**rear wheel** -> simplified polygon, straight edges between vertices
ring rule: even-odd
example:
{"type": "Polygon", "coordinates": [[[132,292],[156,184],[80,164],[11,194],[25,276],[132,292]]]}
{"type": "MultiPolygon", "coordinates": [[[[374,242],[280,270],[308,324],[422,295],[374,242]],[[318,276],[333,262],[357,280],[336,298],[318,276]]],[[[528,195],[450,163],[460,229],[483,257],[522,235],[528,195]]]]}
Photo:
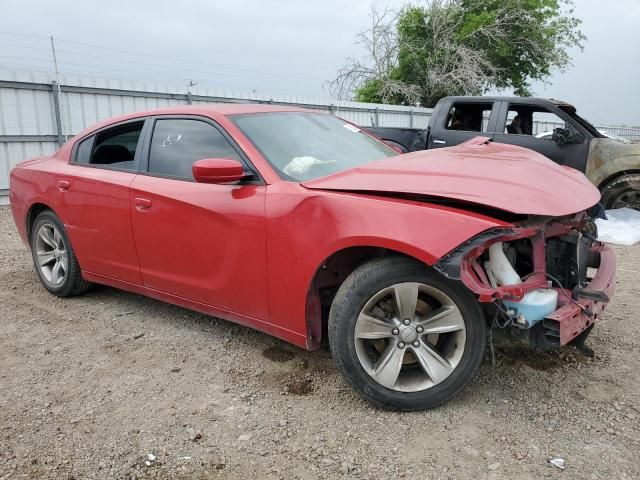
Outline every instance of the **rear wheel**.
{"type": "Polygon", "coordinates": [[[486,325],[476,300],[461,284],[444,279],[440,274],[413,260],[400,257],[390,257],[372,261],[356,269],[340,288],[334,300],[329,317],[329,341],[336,365],[351,385],[365,398],[376,405],[386,408],[402,410],[414,410],[431,408],[449,399],[471,381],[483,358],[486,338],[486,325]]]}
{"type": "Polygon", "coordinates": [[[612,181],[602,189],[602,203],[606,209],[614,209],[626,207],[640,210],[640,174],[633,174],[629,175],[624,175],[612,181]]]}
{"type": "Polygon", "coordinates": [[[34,266],[43,286],[50,292],[60,297],[65,297],[83,293],[91,287],[90,283],[83,280],[80,268],[62,223],[52,211],[44,211],[38,215],[31,230],[31,247],[34,266]]]}

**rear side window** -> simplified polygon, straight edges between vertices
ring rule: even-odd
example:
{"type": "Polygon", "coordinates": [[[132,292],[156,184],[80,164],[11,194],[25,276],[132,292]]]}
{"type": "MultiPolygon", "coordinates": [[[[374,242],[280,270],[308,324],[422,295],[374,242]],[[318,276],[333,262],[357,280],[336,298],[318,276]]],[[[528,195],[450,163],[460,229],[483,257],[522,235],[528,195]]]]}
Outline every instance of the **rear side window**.
{"type": "Polygon", "coordinates": [[[446,120],[445,127],[448,130],[470,131],[481,132],[487,132],[488,128],[488,123],[492,110],[492,103],[471,103],[463,104],[457,103],[452,106],[449,112],[446,120]]]}
{"type": "Polygon", "coordinates": [[[75,162],[79,163],[110,167],[130,170],[135,168],[134,160],[144,122],[145,121],[128,123],[104,130],[95,135],[83,140],[78,146],[76,151],[75,162]]]}
{"type": "Polygon", "coordinates": [[[223,158],[237,160],[244,164],[243,160],[231,144],[217,128],[207,122],[189,119],[159,119],[155,123],[149,155],[149,172],[157,174],[187,179],[192,179],[192,166],[195,161],[208,158],[223,158]]]}

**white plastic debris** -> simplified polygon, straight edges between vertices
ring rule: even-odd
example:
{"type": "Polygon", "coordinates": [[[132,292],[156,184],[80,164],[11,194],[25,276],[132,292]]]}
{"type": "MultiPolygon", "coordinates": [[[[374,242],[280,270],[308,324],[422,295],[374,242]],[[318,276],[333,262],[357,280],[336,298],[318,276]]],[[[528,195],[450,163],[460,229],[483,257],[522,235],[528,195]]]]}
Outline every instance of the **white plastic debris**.
{"type": "Polygon", "coordinates": [[[549,463],[559,469],[564,470],[565,468],[565,460],[562,458],[552,458],[548,460],[549,463]]]}
{"type": "Polygon", "coordinates": [[[318,165],[331,163],[335,163],[335,160],[321,160],[317,158],[309,156],[302,156],[300,157],[294,157],[283,169],[284,173],[293,177],[297,178],[301,175],[305,174],[309,169],[315,165],[318,165]]]}
{"type": "Polygon", "coordinates": [[[145,465],[148,467],[152,466],[156,461],[157,457],[152,453],[148,453],[145,457],[145,465]]]}
{"type": "Polygon", "coordinates": [[[598,239],[603,242],[621,245],[631,245],[640,242],[640,211],[625,207],[625,208],[606,210],[607,220],[600,219],[596,219],[596,224],[598,228],[598,239]]]}

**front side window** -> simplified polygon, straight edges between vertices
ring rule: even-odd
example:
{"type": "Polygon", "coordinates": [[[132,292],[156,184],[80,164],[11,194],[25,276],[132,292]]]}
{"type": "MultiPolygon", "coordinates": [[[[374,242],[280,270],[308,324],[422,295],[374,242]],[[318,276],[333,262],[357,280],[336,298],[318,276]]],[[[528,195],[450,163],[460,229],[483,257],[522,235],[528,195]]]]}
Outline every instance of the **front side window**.
{"type": "Polygon", "coordinates": [[[527,135],[546,140],[552,140],[553,130],[557,128],[566,128],[565,122],[557,115],[542,108],[537,107],[513,105],[508,112],[504,128],[505,133],[517,135],[527,135]]]}
{"type": "Polygon", "coordinates": [[[303,181],[317,178],[360,166],[370,162],[394,156],[398,153],[383,143],[363,132],[358,128],[330,115],[318,113],[296,112],[279,112],[275,113],[242,114],[230,116],[232,120],[256,147],[284,180],[303,181]]]}
{"type": "Polygon", "coordinates": [[[204,121],[188,119],[159,119],[155,123],[149,155],[149,172],[157,174],[188,179],[192,179],[192,166],[195,161],[210,158],[221,158],[237,160],[243,163],[242,159],[232,145],[216,127],[204,121]]]}
{"type": "Polygon", "coordinates": [[[82,141],[78,148],[76,158],[76,163],[86,163],[94,165],[100,165],[124,169],[133,169],[136,151],[144,123],[144,121],[133,122],[107,129],[100,132],[95,135],[95,140],[92,141],[93,137],[82,141]],[[87,155],[90,150],[90,155],[87,155]]]}

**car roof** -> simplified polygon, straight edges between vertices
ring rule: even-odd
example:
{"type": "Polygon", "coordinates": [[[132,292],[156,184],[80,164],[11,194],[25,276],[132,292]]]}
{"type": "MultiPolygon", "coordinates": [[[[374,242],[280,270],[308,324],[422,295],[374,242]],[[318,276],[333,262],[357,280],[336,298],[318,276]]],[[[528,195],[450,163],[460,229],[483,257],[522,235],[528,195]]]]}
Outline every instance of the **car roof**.
{"type": "MultiPolygon", "coordinates": [[[[104,127],[125,121],[152,116],[163,115],[201,115],[214,117],[244,114],[282,112],[314,112],[314,110],[291,106],[256,103],[228,103],[226,104],[205,104],[170,107],[140,111],[122,115],[111,117],[89,127],[77,135],[79,137],[104,127]]],[[[316,113],[326,113],[316,111],[316,113]]]]}
{"type": "Polygon", "coordinates": [[[471,102],[475,103],[484,102],[489,102],[504,101],[512,103],[533,104],[538,104],[538,105],[551,103],[558,106],[574,107],[572,105],[566,102],[552,98],[534,97],[503,96],[448,96],[448,97],[443,98],[455,102],[471,102]]]}

